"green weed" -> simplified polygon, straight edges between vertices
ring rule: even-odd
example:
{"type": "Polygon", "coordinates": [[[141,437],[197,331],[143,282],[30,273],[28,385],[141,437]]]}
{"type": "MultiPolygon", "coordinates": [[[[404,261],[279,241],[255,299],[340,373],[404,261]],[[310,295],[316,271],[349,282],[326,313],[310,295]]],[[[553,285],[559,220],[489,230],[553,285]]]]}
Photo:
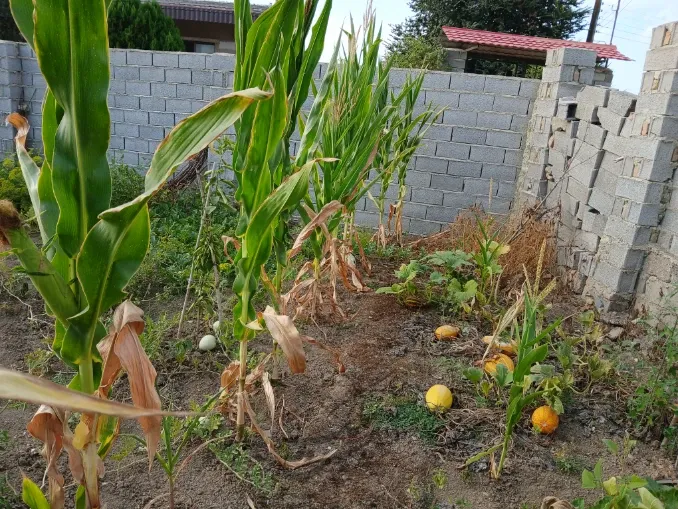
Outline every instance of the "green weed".
{"type": "Polygon", "coordinates": [[[0,509],[14,509],[22,507],[21,499],[19,495],[10,484],[8,480],[7,473],[5,475],[0,477],[0,509]]]}
{"type": "Polygon", "coordinates": [[[426,408],[417,402],[414,398],[388,395],[384,397],[375,396],[367,399],[363,407],[362,417],[376,429],[408,431],[416,431],[422,440],[428,443],[433,443],[438,433],[443,426],[443,422],[426,408]]]}
{"type": "Polygon", "coordinates": [[[270,494],[274,492],[276,487],[276,482],[273,476],[265,470],[263,466],[250,455],[246,451],[242,443],[234,443],[227,445],[219,443],[210,444],[209,448],[215,455],[218,460],[232,473],[242,481],[252,485],[256,490],[266,494],[270,494]]]}

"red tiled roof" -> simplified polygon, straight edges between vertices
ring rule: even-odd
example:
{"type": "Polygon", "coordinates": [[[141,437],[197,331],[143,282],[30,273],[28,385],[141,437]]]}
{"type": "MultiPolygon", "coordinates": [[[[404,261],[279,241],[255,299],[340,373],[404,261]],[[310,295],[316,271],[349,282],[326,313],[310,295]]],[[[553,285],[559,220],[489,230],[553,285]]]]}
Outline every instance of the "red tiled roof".
{"type": "Polygon", "coordinates": [[[588,49],[596,51],[598,58],[605,58],[630,61],[631,59],[620,53],[615,45],[593,43],[528,36],[455,27],[443,26],[442,29],[448,41],[455,42],[516,49],[536,51],[543,51],[565,47],[572,47],[588,49]]]}

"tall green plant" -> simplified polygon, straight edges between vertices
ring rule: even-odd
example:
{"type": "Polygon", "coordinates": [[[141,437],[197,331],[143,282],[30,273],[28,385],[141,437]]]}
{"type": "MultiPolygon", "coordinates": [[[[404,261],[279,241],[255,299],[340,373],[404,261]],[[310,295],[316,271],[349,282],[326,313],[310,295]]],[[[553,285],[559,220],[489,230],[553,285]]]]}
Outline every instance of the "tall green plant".
{"type": "MultiPolygon", "coordinates": [[[[243,438],[246,406],[247,343],[261,327],[257,322],[252,301],[260,282],[263,267],[275,247],[279,266],[285,263],[284,255],[287,238],[285,219],[299,204],[308,191],[309,179],[315,161],[292,161],[289,156],[289,139],[294,129],[294,120],[308,94],[308,88],[321,51],[331,3],[327,3],[313,31],[309,47],[304,49],[317,2],[297,0],[279,0],[253,23],[249,0],[240,0],[235,3],[236,25],[236,59],[234,89],[241,90],[250,87],[260,87],[270,91],[272,99],[247,111],[236,125],[236,140],[233,152],[233,167],[238,183],[235,197],[241,207],[237,232],[239,247],[235,258],[236,276],[233,288],[238,298],[234,311],[234,335],[240,342],[238,377],[237,438],[243,438]]],[[[303,370],[304,362],[293,359],[290,348],[303,357],[301,338],[289,319],[273,313],[265,313],[268,329],[287,354],[293,373],[303,370]]],[[[312,142],[315,130],[310,130],[302,139],[301,146],[312,142]]]]}
{"type": "MultiPolygon", "coordinates": [[[[252,102],[269,98],[271,94],[257,90],[245,90],[222,97],[177,125],[156,151],[147,174],[144,191],[130,202],[110,209],[111,177],[106,157],[110,136],[110,120],[107,103],[109,83],[109,53],[106,18],[106,3],[77,0],[12,0],[11,6],[17,24],[34,51],[48,88],[43,105],[43,144],[46,158],[39,169],[24,147],[29,125],[18,113],[7,118],[17,128],[16,149],[44,245],[39,250],[24,228],[12,204],[0,201],[0,241],[8,244],[44,299],[49,314],[55,317],[54,352],[78,373],[68,386],[106,399],[110,385],[123,368],[128,370],[135,405],[150,408],[141,413],[151,452],[156,448],[159,419],[147,417],[159,413],[160,403],[154,388],[155,372],[140,347],[127,358],[115,349],[124,336],[131,346],[139,342],[135,335],[144,328],[140,310],[128,302],[119,308],[108,336],[101,322],[102,315],[125,299],[125,288],[140,265],[148,249],[150,234],[148,202],[180,163],[200,151],[237,120],[252,102]],[[133,360],[147,367],[134,375],[133,360]]],[[[74,435],[80,446],[69,452],[72,462],[81,463],[83,472],[75,477],[82,485],[78,497],[83,506],[98,507],[98,453],[105,456],[117,427],[105,419],[85,413],[74,435]]],[[[26,391],[9,397],[69,408],[63,392],[36,392],[35,382],[26,380],[26,391]]],[[[41,410],[31,422],[32,433],[48,442],[50,436],[44,427],[49,422],[60,423],[63,440],[70,439],[61,412],[41,410]]],[[[17,375],[5,371],[0,376],[1,386],[17,375]]],[[[18,384],[3,387],[20,388],[18,384]]],[[[53,507],[60,507],[56,498],[53,507]]]]}

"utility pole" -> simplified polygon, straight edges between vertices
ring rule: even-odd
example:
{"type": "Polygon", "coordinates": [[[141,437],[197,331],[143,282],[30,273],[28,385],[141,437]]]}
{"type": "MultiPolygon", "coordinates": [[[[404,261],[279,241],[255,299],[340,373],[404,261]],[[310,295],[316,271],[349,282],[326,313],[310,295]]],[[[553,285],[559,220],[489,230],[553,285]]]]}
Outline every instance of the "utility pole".
{"type": "Polygon", "coordinates": [[[596,31],[599,14],[602,6],[602,0],[595,0],[595,2],[592,13],[591,18],[590,25],[587,37],[587,42],[594,42],[594,39],[596,31]]]}
{"type": "Polygon", "coordinates": [[[617,0],[617,7],[615,11],[614,20],[610,38],[610,46],[612,43],[615,31],[617,19],[619,13],[621,0],[617,0]]]}

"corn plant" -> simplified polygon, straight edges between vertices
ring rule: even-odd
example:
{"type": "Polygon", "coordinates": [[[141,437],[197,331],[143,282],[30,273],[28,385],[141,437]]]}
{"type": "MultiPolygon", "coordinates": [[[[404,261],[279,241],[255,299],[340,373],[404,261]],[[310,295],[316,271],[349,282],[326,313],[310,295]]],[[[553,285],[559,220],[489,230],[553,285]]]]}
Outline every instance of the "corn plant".
{"type": "Polygon", "coordinates": [[[434,111],[431,104],[426,105],[421,113],[414,114],[425,74],[421,73],[414,78],[408,75],[403,88],[398,97],[391,91],[391,103],[402,103],[401,109],[394,114],[389,127],[380,146],[375,163],[375,167],[380,169],[379,186],[379,192],[374,196],[368,192],[368,196],[377,208],[379,219],[378,227],[375,237],[377,244],[383,248],[387,244],[388,236],[394,236],[398,243],[402,243],[402,209],[407,186],[405,181],[409,164],[424,135],[432,123],[440,114],[434,111]],[[394,221],[394,230],[387,235],[384,219],[388,189],[392,182],[395,175],[398,183],[398,193],[396,203],[390,207],[387,224],[390,230],[391,221],[394,221]]]}
{"type": "Polygon", "coordinates": [[[80,487],[76,496],[77,507],[99,507],[98,478],[99,467],[118,431],[117,416],[139,418],[147,438],[149,458],[154,454],[160,432],[160,401],[154,387],[155,372],[138,340],[144,324],[141,310],[128,301],[118,307],[108,333],[100,320],[102,315],[125,299],[125,288],[139,267],[148,249],[150,236],[148,202],[180,163],[202,150],[240,117],[252,102],[269,98],[271,94],[257,90],[240,91],[220,98],[176,126],[157,149],[145,179],[145,190],[130,202],[110,209],[111,179],[106,155],[110,137],[110,118],[107,103],[109,80],[109,54],[105,3],[76,0],[13,0],[11,6],[18,27],[35,52],[48,88],[43,104],[43,144],[46,156],[40,169],[29,156],[25,146],[28,122],[16,113],[7,118],[17,129],[16,148],[42,238],[41,250],[30,238],[12,204],[0,201],[0,242],[9,246],[45,301],[47,312],[55,318],[54,352],[78,373],[68,386],[85,394],[78,395],[61,387],[4,370],[0,375],[1,397],[44,403],[29,424],[29,432],[46,443],[51,504],[53,508],[63,507],[63,478],[55,466],[63,444],[80,487]],[[124,369],[128,374],[134,407],[107,402],[111,385],[124,369]],[[68,410],[84,412],[74,433],[67,427],[68,410]]]}
{"type": "Polygon", "coordinates": [[[551,332],[560,324],[558,320],[542,330],[541,324],[542,302],[554,290],[556,282],[552,280],[544,289],[540,290],[540,284],[542,265],[546,244],[541,247],[540,258],[534,280],[532,284],[527,273],[522,295],[510,309],[506,311],[487,349],[486,355],[498,340],[502,332],[514,319],[522,308],[523,312],[521,323],[515,319],[514,328],[517,354],[514,371],[502,370],[502,386],[510,386],[506,417],[504,437],[502,442],[467,460],[466,466],[501,449],[500,461],[492,473],[495,478],[499,478],[503,469],[515,427],[521,419],[523,409],[548,393],[542,386],[530,391],[534,379],[531,375],[534,367],[539,365],[547,356],[549,346],[547,340],[551,332]]]}
{"type": "MultiPolygon", "coordinates": [[[[236,426],[238,440],[244,436],[245,414],[249,407],[246,397],[247,375],[247,344],[264,323],[287,357],[293,373],[305,370],[302,338],[289,318],[268,307],[258,322],[252,301],[263,274],[263,267],[276,247],[278,266],[284,264],[286,257],[280,254],[286,244],[286,225],[281,225],[308,192],[309,179],[316,160],[291,161],[289,157],[289,138],[293,129],[292,117],[297,115],[308,93],[308,88],[320,54],[331,3],[327,3],[313,31],[308,52],[304,50],[305,36],[309,30],[316,1],[281,0],[268,9],[253,23],[249,1],[241,0],[235,3],[236,25],[236,59],[234,89],[241,90],[251,87],[260,87],[270,91],[272,98],[245,112],[236,124],[236,138],[233,153],[233,167],[238,183],[235,197],[240,207],[239,222],[234,243],[238,250],[234,259],[236,278],[232,289],[239,299],[234,309],[234,337],[240,341],[239,362],[226,368],[225,375],[237,368],[238,389],[236,426]]],[[[319,124],[311,111],[300,145],[300,153],[314,153],[316,128],[307,127],[319,124]]]]}

